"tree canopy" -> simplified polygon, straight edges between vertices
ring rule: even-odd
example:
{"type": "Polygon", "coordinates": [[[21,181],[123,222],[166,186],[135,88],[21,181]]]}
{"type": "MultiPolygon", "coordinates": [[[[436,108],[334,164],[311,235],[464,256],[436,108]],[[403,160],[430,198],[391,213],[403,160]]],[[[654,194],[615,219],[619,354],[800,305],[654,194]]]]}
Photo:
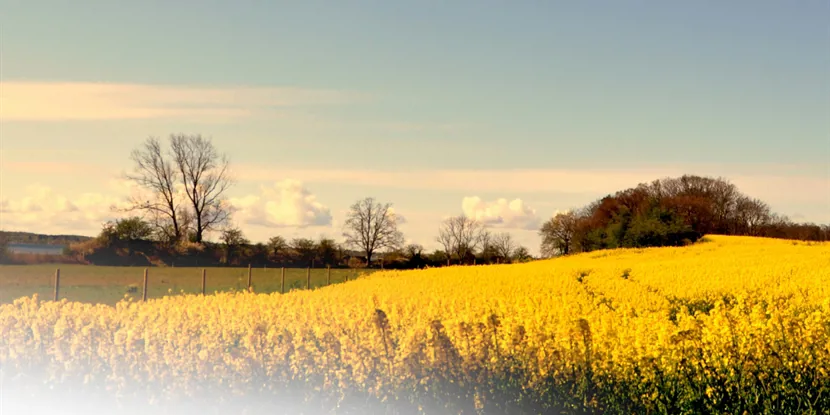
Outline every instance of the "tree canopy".
{"type": "Polygon", "coordinates": [[[666,178],[608,195],[580,209],[557,214],[542,225],[539,233],[542,238],[541,251],[547,256],[623,247],[679,246],[696,241],[706,234],[742,235],[798,239],[827,240],[830,235],[830,227],[813,224],[797,224],[784,217],[772,213],[770,207],[762,201],[743,195],[735,186],[724,179],[685,175],[678,178],[666,178]]]}

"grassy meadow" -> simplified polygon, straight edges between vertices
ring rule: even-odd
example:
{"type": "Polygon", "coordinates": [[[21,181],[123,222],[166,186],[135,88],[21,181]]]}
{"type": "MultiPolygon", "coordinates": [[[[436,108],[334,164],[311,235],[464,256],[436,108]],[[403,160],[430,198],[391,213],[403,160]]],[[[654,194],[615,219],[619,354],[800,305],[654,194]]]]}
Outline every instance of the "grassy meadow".
{"type": "MultiPolygon", "coordinates": [[[[688,247],[608,250],[522,264],[438,268],[409,271],[384,271],[317,290],[298,290],[284,295],[240,292],[154,297],[146,303],[125,301],[114,306],[25,298],[0,306],[0,368],[6,380],[6,408],[11,411],[24,408],[37,413],[130,414],[164,413],[187,414],[795,414],[830,414],[830,244],[756,238],[713,236],[688,247]]],[[[195,288],[198,274],[157,270],[157,279],[187,278],[176,283],[195,288]]],[[[244,270],[232,270],[224,277],[229,285],[240,284],[244,270]]],[[[87,274],[90,282],[108,278],[104,270],[100,275],[87,274]]],[[[262,271],[253,277],[262,284],[270,274],[262,271]]]]}
{"type": "MultiPolygon", "coordinates": [[[[126,296],[134,300],[142,298],[143,277],[144,267],[89,266],[85,265],[48,265],[0,265],[0,304],[10,303],[16,298],[36,295],[44,300],[53,298],[55,270],[60,268],[60,283],[59,298],[79,302],[114,305],[126,296]]],[[[202,268],[188,267],[149,267],[148,272],[148,298],[159,298],[170,295],[191,294],[201,293],[202,268]]],[[[212,293],[218,291],[243,290],[247,288],[248,267],[212,267],[206,268],[206,293],[212,293]]],[[[280,292],[282,285],[281,268],[252,268],[252,284],[255,292],[262,293],[280,292]]],[[[285,268],[285,290],[305,289],[307,277],[305,268],[285,268]]],[[[330,282],[334,285],[370,272],[374,270],[340,269],[331,269],[330,282]]],[[[324,287],[329,280],[326,268],[311,268],[311,288],[324,287]]]]}

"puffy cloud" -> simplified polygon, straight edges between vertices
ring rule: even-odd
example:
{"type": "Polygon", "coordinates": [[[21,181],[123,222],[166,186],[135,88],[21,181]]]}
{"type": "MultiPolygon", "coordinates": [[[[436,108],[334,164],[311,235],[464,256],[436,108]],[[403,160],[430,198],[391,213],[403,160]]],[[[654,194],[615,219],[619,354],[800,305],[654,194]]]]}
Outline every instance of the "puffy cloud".
{"type": "Polygon", "coordinates": [[[70,198],[57,193],[50,187],[39,185],[34,185],[27,188],[26,195],[20,199],[12,200],[5,199],[0,202],[0,211],[2,215],[2,227],[6,229],[15,229],[49,233],[76,232],[91,234],[97,233],[104,222],[115,219],[118,215],[110,210],[110,206],[125,207],[123,198],[108,196],[95,193],[86,193],[70,198]]]}
{"type": "Polygon", "coordinates": [[[526,205],[521,199],[515,199],[509,202],[506,198],[501,198],[495,201],[487,202],[478,197],[465,197],[462,202],[462,209],[464,214],[469,217],[477,220],[489,226],[518,229],[524,229],[528,230],[535,229],[539,226],[539,218],[535,210],[526,205]]]}
{"type": "Polygon", "coordinates": [[[247,224],[274,228],[283,227],[290,227],[303,228],[313,226],[329,226],[333,223],[330,209],[317,201],[316,196],[312,194],[297,180],[288,179],[276,183],[273,187],[261,187],[261,195],[251,195],[230,199],[230,203],[236,210],[235,217],[247,224]]]}

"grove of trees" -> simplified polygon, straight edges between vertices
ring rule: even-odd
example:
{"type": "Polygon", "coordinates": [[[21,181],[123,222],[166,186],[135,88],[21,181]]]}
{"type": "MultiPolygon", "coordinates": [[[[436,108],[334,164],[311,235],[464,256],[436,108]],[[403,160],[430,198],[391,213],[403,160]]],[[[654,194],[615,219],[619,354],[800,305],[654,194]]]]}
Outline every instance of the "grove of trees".
{"type": "Polygon", "coordinates": [[[558,214],[543,224],[539,232],[543,257],[622,247],[679,246],[694,242],[707,234],[740,235],[819,241],[830,241],[830,225],[798,224],[774,213],[766,203],[742,194],[735,185],[721,178],[686,175],[678,178],[666,178],[608,195],[582,208],[558,214]]]}
{"type": "Polygon", "coordinates": [[[133,173],[126,175],[128,179],[146,192],[141,196],[132,196],[130,201],[131,207],[125,210],[142,212],[150,217],[149,221],[161,241],[174,243],[185,238],[197,243],[202,242],[205,233],[219,228],[227,223],[231,210],[224,193],[232,184],[228,169],[229,161],[227,156],[218,152],[211,140],[198,135],[177,134],[169,137],[169,146],[166,151],[158,138],[151,137],[130,154],[134,165],[133,173]]]}

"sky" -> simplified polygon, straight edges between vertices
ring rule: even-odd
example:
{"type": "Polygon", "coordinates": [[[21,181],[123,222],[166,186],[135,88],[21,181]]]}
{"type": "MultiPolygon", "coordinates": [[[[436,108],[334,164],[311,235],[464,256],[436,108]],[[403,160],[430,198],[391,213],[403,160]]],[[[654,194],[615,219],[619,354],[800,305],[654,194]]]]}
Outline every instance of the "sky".
{"type": "Polygon", "coordinates": [[[348,206],[365,196],[393,204],[406,239],[434,250],[441,220],[465,213],[512,235],[534,253],[539,253],[538,227],[557,212],[585,205],[607,194],[656,179],[689,174],[724,178],[796,221],[830,222],[830,7],[827,0],[697,2],[409,1],[145,1],[141,2],[0,0],[0,229],[96,235],[105,221],[118,217],[108,207],[122,203],[133,190],[122,177],[132,169],[128,154],[150,136],[164,139],[173,133],[202,134],[229,156],[236,184],[226,194],[238,210],[232,221],[255,243],[273,236],[341,239],[348,206]]]}

